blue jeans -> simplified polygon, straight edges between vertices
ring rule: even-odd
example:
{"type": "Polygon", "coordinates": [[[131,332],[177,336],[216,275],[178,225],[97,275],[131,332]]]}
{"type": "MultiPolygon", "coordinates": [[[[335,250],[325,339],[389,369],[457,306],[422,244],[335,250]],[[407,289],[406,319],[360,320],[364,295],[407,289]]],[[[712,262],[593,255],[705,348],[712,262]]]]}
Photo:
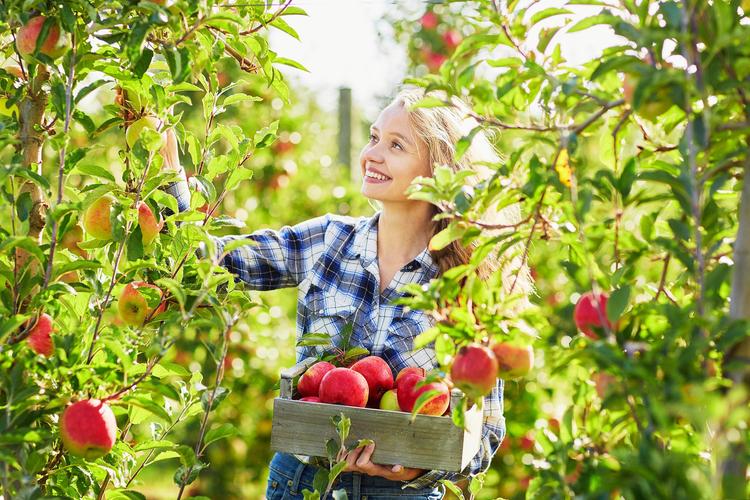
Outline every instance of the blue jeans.
{"type": "MultiPolygon", "coordinates": [[[[403,482],[388,480],[384,478],[352,472],[340,474],[332,489],[345,489],[349,500],[385,500],[389,499],[408,500],[441,500],[444,495],[441,484],[431,488],[417,490],[412,488],[402,489],[403,482]]],[[[267,500],[303,500],[302,491],[306,489],[313,491],[313,479],[318,467],[302,463],[292,455],[280,453],[276,453],[271,462],[266,496],[267,500]]]]}

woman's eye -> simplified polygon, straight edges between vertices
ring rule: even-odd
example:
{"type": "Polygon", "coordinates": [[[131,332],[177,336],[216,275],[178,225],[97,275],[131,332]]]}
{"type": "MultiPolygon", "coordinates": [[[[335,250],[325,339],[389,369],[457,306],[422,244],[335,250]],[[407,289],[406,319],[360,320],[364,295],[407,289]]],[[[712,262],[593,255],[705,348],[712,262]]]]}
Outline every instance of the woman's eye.
{"type": "Polygon", "coordinates": [[[377,140],[377,137],[375,135],[371,134],[370,135],[369,137],[371,142],[377,140]]]}
{"type": "Polygon", "coordinates": [[[399,143],[394,141],[392,144],[395,146],[398,146],[398,148],[403,150],[403,148],[399,143]]]}

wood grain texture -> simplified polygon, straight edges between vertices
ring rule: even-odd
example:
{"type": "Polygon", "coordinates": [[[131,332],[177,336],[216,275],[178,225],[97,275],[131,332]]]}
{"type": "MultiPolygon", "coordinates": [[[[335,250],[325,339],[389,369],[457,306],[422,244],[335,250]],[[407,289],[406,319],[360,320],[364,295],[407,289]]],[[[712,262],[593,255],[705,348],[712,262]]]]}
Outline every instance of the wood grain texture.
{"type": "Polygon", "coordinates": [[[377,444],[372,459],[374,463],[389,464],[400,464],[406,467],[452,471],[461,471],[478,451],[481,437],[482,413],[480,408],[474,407],[466,413],[466,430],[456,427],[450,417],[443,417],[419,415],[410,423],[410,413],[366,408],[357,408],[339,405],[305,402],[277,397],[274,401],[274,409],[271,448],[277,451],[310,456],[326,456],[325,445],[329,439],[338,439],[332,417],[342,412],[351,419],[351,430],[346,445],[351,449],[359,439],[371,439],[377,444]]]}

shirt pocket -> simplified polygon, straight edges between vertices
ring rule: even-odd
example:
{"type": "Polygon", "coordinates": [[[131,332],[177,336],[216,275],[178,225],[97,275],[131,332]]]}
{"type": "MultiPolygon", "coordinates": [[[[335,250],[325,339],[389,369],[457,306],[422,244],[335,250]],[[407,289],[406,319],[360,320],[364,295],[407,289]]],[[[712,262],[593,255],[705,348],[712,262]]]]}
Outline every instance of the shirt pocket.
{"type": "Polygon", "coordinates": [[[434,349],[430,346],[413,351],[414,339],[432,326],[429,316],[420,311],[410,311],[396,314],[388,328],[388,336],[386,340],[383,355],[392,367],[395,373],[406,367],[421,367],[428,371],[436,367],[437,363],[434,349]]]}
{"type": "MultiPolygon", "coordinates": [[[[341,347],[344,329],[349,325],[356,331],[355,321],[357,308],[354,298],[333,289],[323,289],[313,284],[302,299],[302,306],[304,310],[306,319],[303,334],[316,333],[326,333],[330,338],[333,346],[341,347]]],[[[315,353],[321,354],[332,346],[314,346],[315,353]]],[[[350,339],[350,346],[355,344],[355,337],[353,334],[350,339]]]]}

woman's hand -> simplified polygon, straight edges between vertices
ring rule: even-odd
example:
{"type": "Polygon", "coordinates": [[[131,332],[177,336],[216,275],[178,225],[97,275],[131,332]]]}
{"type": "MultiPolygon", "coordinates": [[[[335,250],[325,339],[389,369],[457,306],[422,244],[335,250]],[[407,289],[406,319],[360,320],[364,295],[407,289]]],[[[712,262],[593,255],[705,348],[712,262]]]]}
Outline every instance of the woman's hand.
{"type": "Polygon", "coordinates": [[[179,160],[178,145],[176,136],[173,129],[170,128],[165,131],[163,135],[164,139],[164,143],[160,151],[160,153],[164,159],[163,170],[173,170],[181,173],[183,170],[179,160]]]}
{"type": "Polygon", "coordinates": [[[373,476],[377,476],[396,481],[410,481],[427,472],[423,469],[411,468],[407,468],[400,465],[387,466],[376,464],[370,460],[375,448],[375,444],[370,444],[363,447],[350,451],[346,456],[347,467],[344,471],[351,472],[358,472],[373,476]]]}

